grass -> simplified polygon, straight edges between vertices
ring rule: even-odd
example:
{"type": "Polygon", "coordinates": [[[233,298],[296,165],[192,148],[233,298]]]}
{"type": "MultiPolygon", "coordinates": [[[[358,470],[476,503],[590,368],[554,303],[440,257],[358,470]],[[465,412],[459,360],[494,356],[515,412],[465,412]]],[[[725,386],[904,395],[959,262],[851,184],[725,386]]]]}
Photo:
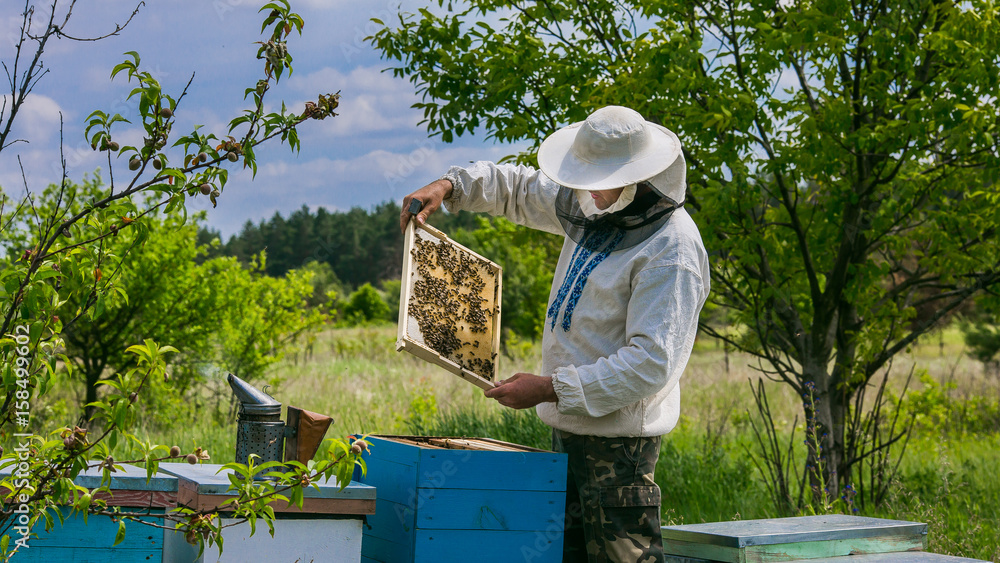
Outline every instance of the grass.
{"type": "MultiPolygon", "coordinates": [[[[958,330],[949,330],[896,357],[889,384],[897,394],[911,369],[928,374],[924,381],[915,382],[910,389],[921,412],[888,503],[870,516],[928,522],[931,551],[1000,562],[1000,479],[995,475],[1000,464],[1000,422],[994,419],[1000,388],[997,378],[985,374],[981,364],[966,357],[958,330]],[[974,412],[963,409],[975,399],[987,406],[974,412]],[[975,414],[976,424],[961,423],[975,414]]],[[[490,437],[542,448],[550,447],[550,430],[530,411],[512,412],[483,397],[480,390],[439,368],[395,350],[395,327],[330,329],[319,336],[310,355],[289,356],[269,373],[267,391],[283,403],[335,417],[328,437],[359,433],[443,435],[490,437]]],[[[749,357],[727,352],[713,341],[699,340],[681,383],[683,412],[677,428],[664,438],[655,477],[663,493],[664,523],[688,523],[776,516],[764,484],[752,461],[756,448],[748,426],[753,405],[748,381],[760,379],[749,357]]],[[[208,395],[193,403],[177,405],[174,423],[148,427],[138,434],[154,442],[182,446],[186,451],[200,445],[211,451],[213,462],[226,463],[235,453],[235,426],[227,409],[229,394],[222,381],[209,381],[209,386],[221,390],[221,408],[208,395]]],[[[802,428],[800,399],[783,385],[771,384],[768,394],[782,433],[802,428]]],[[[538,372],[541,364],[539,346],[518,346],[518,357],[502,357],[501,373],[538,372]]],[[[73,402],[71,394],[50,397],[52,417],[59,418],[73,402]]]]}

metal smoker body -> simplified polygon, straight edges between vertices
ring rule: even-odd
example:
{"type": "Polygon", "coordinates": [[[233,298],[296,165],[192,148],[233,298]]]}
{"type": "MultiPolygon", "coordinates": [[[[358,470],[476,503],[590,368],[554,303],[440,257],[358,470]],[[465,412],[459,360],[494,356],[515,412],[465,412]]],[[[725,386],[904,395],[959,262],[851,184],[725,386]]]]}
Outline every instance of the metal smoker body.
{"type": "Polygon", "coordinates": [[[288,422],[280,420],[282,404],[269,395],[247,383],[233,374],[228,374],[228,382],[240,403],[237,425],[236,462],[246,464],[253,453],[260,458],[254,464],[270,462],[297,461],[306,463],[315,456],[333,419],[328,416],[289,406],[287,414],[288,422]]]}
{"type": "Polygon", "coordinates": [[[254,464],[259,464],[271,461],[283,462],[285,431],[295,431],[287,426],[280,418],[282,405],[271,396],[250,385],[233,374],[228,374],[228,382],[240,403],[240,408],[237,423],[236,463],[247,463],[251,453],[260,457],[254,464]]]}

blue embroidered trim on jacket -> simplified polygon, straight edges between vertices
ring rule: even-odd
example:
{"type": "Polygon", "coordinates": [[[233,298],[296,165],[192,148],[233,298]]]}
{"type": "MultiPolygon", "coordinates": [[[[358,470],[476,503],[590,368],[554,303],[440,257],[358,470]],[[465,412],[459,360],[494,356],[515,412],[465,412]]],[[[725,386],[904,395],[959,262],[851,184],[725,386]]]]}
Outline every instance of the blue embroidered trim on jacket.
{"type": "Polygon", "coordinates": [[[579,275],[574,286],[563,314],[562,327],[564,331],[569,331],[573,313],[591,272],[614,250],[624,237],[625,231],[619,231],[608,245],[588,263],[579,275]]]}
{"type": "Polygon", "coordinates": [[[553,302],[547,310],[547,320],[551,319],[550,329],[554,329],[560,309],[572,287],[572,292],[564,314],[562,325],[565,332],[569,330],[573,311],[591,272],[614,250],[624,237],[624,231],[617,231],[610,243],[604,248],[590,261],[593,252],[587,248],[600,248],[614,231],[602,229],[596,232],[588,233],[578,245],[571,259],[571,264],[553,302]]]}
{"type": "MultiPolygon", "coordinates": [[[[574,280],[593,252],[587,249],[587,245],[582,243],[577,246],[571,259],[571,264],[555,299],[547,311],[547,319],[551,319],[551,323],[550,328],[554,329],[558,312],[571,288],[574,280]]],[[[593,242],[599,245],[608,236],[608,232],[596,232],[598,233],[586,234],[582,242],[586,242],[593,235],[593,242]],[[598,240],[599,236],[602,240],[598,240]]]]}

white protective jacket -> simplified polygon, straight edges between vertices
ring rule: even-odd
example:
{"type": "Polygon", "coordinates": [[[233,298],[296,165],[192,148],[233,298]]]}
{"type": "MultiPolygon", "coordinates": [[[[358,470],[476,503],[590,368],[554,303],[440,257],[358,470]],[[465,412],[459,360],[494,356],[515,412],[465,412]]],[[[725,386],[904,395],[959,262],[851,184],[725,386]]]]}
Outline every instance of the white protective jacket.
{"type": "MultiPolygon", "coordinates": [[[[638,245],[609,253],[591,270],[582,291],[573,299],[563,299],[555,318],[548,318],[544,327],[542,375],[551,377],[558,402],[538,404],[537,411],[541,419],[552,427],[575,434],[611,437],[659,436],[669,432],[677,424],[680,408],[680,379],[695,341],[699,314],[710,288],[708,259],[698,229],[687,212],[680,207],[660,229],[638,245]],[[567,308],[572,311],[568,330],[564,329],[567,308]]],[[[454,184],[452,196],[443,203],[449,211],[465,210],[503,216],[518,224],[565,236],[554,206],[559,186],[538,170],[524,166],[478,162],[466,168],[452,167],[445,176],[454,184]]],[[[586,269],[587,261],[575,254],[578,245],[566,236],[558,263],[549,300],[551,310],[568,271],[586,269]]]]}

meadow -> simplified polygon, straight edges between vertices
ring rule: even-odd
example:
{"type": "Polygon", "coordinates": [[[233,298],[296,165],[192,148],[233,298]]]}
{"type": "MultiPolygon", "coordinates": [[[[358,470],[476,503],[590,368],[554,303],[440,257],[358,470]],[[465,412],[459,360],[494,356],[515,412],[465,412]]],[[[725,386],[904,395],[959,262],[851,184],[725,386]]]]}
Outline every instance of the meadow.
{"type": "MultiPolygon", "coordinates": [[[[861,510],[862,515],[925,522],[930,525],[930,551],[1000,562],[1000,416],[997,409],[1000,381],[979,363],[965,356],[959,333],[951,329],[898,357],[891,369],[890,387],[897,397],[911,369],[916,377],[901,406],[916,422],[885,505],[861,510]]],[[[412,434],[490,437],[547,449],[550,430],[530,411],[512,411],[484,398],[480,390],[441,369],[394,350],[395,327],[331,328],[319,335],[310,350],[286,357],[268,376],[268,391],[282,403],[333,416],[335,420],[327,436],[355,434],[412,434]]],[[[777,516],[763,479],[753,460],[760,454],[750,426],[756,414],[749,383],[761,378],[749,357],[727,352],[708,338],[699,341],[682,381],[683,414],[677,428],[664,439],[655,477],[663,493],[663,522],[674,524],[777,516]]],[[[173,423],[149,427],[148,437],[153,442],[207,447],[216,463],[229,462],[236,448],[230,405],[206,403],[177,406],[182,415],[173,423]]],[[[800,399],[783,386],[771,383],[768,393],[776,422],[785,439],[794,428],[800,444],[803,430],[800,399]]],[[[541,357],[538,344],[509,342],[500,373],[537,372],[541,357]]],[[[851,510],[851,506],[841,503],[831,510],[851,510]]]]}

